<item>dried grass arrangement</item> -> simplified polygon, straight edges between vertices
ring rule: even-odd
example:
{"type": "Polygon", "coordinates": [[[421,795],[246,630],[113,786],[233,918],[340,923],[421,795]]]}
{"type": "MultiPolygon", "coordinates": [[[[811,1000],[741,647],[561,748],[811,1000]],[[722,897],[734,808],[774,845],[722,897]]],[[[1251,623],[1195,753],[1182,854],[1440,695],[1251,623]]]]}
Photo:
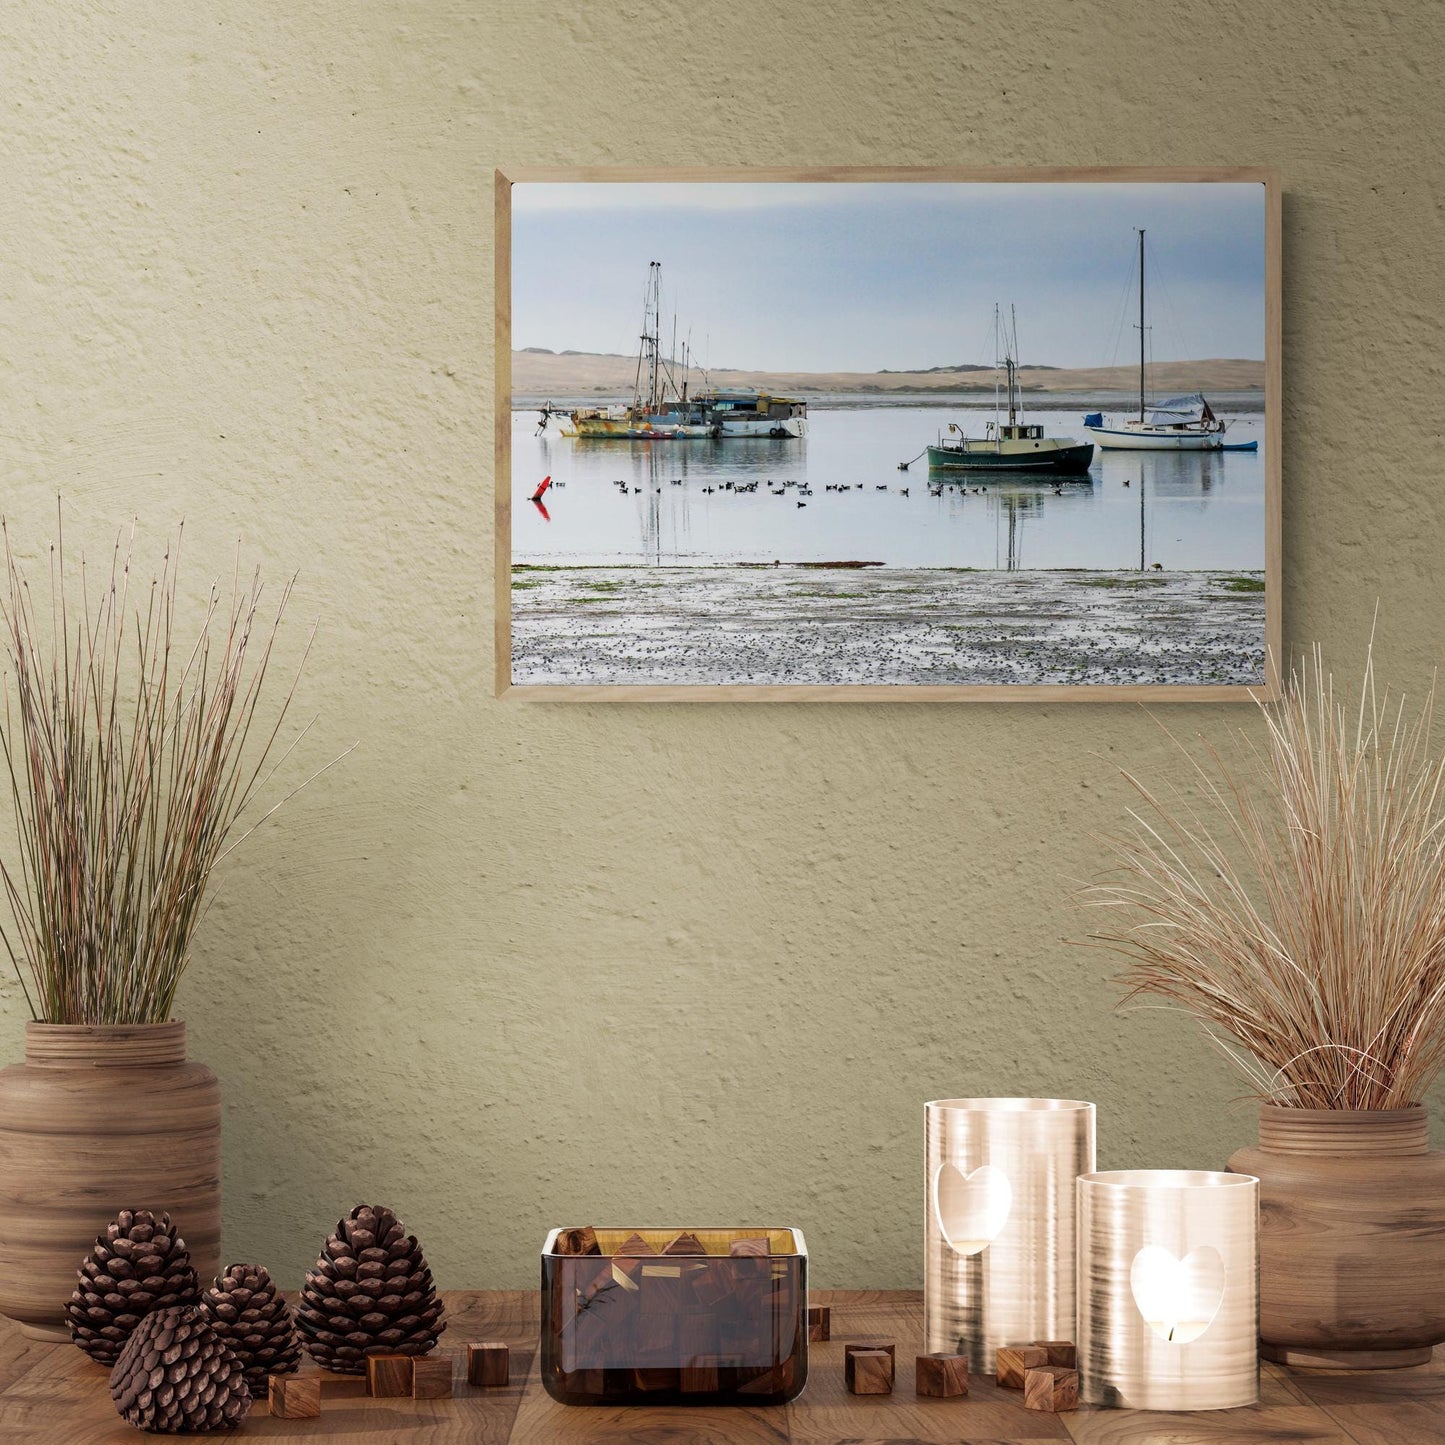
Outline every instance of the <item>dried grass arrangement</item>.
{"type": "Polygon", "coordinates": [[[1357,701],[1342,701],[1317,652],[1291,673],[1277,702],[1262,704],[1264,739],[1238,734],[1240,762],[1226,762],[1212,746],[1192,753],[1179,783],[1155,791],[1125,771],[1138,796],[1129,832],[1108,840],[1120,869],[1084,893],[1084,902],[1113,912],[1118,920],[1090,935],[1093,942],[1127,957],[1126,999],[1153,995],[1196,1016],[1217,1046],[1243,1069],[1259,1096],[1277,1104],[1315,1109],[1378,1110],[1417,1105],[1445,1065],[1445,761],[1431,757],[1434,686],[1415,710],[1377,688],[1371,654],[1357,701]]]}
{"type": "Polygon", "coordinates": [[[132,603],[131,537],[115,543],[108,580],[94,587],[81,560],[76,579],[67,577],[63,539],[51,548],[48,588],[37,597],[16,562],[7,528],[4,533],[7,586],[0,595],[9,670],[0,743],[8,769],[19,849],[0,864],[13,922],[0,930],[35,1019],[58,1024],[123,1024],[167,1021],[203,910],[212,869],[238,841],[234,830],[300,736],[268,767],[306,656],[269,723],[259,720],[262,689],[291,587],[284,588],[269,625],[260,625],[260,573],[243,578],[238,564],[227,596],[213,584],[197,635],[179,635],[177,613],[179,530],[158,573],[132,603]]]}

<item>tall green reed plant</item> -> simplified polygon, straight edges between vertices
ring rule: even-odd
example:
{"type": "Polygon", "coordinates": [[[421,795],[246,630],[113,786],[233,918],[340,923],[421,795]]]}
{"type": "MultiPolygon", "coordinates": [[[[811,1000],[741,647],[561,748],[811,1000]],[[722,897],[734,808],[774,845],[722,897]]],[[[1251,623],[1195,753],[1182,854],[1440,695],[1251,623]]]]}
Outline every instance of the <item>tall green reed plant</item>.
{"type": "Polygon", "coordinates": [[[59,1024],[163,1023],[171,1012],[216,863],[238,842],[236,827],[275,772],[271,759],[306,657],[269,720],[261,714],[261,693],[292,587],[285,586],[269,625],[262,625],[260,571],[244,578],[238,562],[227,592],[213,583],[196,632],[183,631],[177,612],[180,529],[167,548],[159,571],[132,601],[132,535],[116,542],[107,579],[95,586],[82,559],[76,577],[68,576],[63,537],[51,548],[48,587],[33,592],[4,529],[6,584],[0,596],[8,670],[1,743],[14,806],[17,846],[13,855],[0,855],[0,874],[13,919],[0,930],[34,1018],[59,1024]]]}
{"type": "Polygon", "coordinates": [[[1178,781],[1151,787],[1125,771],[1138,799],[1128,831],[1109,839],[1118,871],[1084,892],[1084,900],[1112,916],[1090,939],[1129,960],[1121,979],[1128,1000],[1148,995],[1193,1014],[1216,1045],[1241,1068],[1259,1095],[1282,1105],[1332,1109],[1391,1109],[1418,1103],[1445,1066],[1445,759],[1431,757],[1434,685],[1414,710],[1376,685],[1372,649],[1357,700],[1341,700],[1318,650],[1286,680],[1279,701],[1261,703],[1263,740],[1238,732],[1240,762],[1227,762],[1211,747],[1191,753],[1178,781]]]}

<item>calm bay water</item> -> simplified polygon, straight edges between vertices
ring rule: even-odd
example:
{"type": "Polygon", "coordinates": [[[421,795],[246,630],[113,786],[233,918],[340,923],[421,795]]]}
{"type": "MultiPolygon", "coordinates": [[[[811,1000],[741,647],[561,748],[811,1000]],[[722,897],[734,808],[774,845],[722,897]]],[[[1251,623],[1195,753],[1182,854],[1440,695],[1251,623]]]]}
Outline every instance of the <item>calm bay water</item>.
{"type": "MultiPolygon", "coordinates": [[[[1142,500],[1145,563],[1170,570],[1263,568],[1264,564],[1264,418],[1260,413],[1231,415],[1230,440],[1260,442],[1256,453],[1150,453],[1096,450],[1089,476],[1072,481],[992,481],[978,473],[943,485],[922,457],[901,473],[896,465],[920,453],[953,420],[978,437],[993,411],[928,405],[826,409],[814,403],[806,439],[642,442],[582,440],[536,433],[536,411],[515,410],[512,418],[513,560],[520,563],[693,565],[741,562],[864,560],[902,567],[1135,569],[1139,566],[1142,500]],[[545,494],[546,515],[526,499],[548,473],[560,486],[545,494]],[[796,482],[781,499],[770,494],[770,483],[796,482]],[[741,495],[725,488],[757,481],[758,491],[741,495]]],[[[1030,411],[1026,419],[1083,442],[1082,407],[1065,411],[1030,411]]]]}

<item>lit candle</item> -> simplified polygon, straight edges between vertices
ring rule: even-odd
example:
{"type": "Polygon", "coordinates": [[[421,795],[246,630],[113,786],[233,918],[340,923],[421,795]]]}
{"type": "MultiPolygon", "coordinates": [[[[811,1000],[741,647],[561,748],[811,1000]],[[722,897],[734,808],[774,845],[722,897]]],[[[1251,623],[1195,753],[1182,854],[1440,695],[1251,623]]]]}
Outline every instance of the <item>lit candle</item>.
{"type": "Polygon", "coordinates": [[[1188,1253],[1183,1259],[1161,1245],[1149,1244],[1135,1255],[1130,1274],[1131,1289],[1139,1312],[1154,1333],[1169,1343],[1185,1344],[1200,1338],[1210,1326],[1223,1299],[1225,1279],[1223,1260],[1216,1249],[1206,1245],[1188,1253]]]}
{"type": "Polygon", "coordinates": [[[1168,1411],[1234,1408],[1254,1403],[1258,1396],[1258,1179],[1245,1175],[1199,1171],[1140,1170],[1091,1173],[1079,1177],[1079,1336],[1080,1398],[1089,1403],[1168,1411]]]}

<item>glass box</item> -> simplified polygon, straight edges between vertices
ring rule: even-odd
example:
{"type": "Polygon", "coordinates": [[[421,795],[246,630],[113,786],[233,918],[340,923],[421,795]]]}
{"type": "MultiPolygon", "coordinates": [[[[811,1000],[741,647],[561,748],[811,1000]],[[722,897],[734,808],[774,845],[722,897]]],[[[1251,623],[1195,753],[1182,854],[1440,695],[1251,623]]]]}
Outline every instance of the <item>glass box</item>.
{"type": "Polygon", "coordinates": [[[541,1361],[543,1385],[553,1398],[565,1404],[777,1404],[793,1398],[805,1387],[807,1369],[807,1255],[801,1231],[788,1228],[632,1229],[558,1229],[549,1233],[541,1255],[541,1361]]]}

